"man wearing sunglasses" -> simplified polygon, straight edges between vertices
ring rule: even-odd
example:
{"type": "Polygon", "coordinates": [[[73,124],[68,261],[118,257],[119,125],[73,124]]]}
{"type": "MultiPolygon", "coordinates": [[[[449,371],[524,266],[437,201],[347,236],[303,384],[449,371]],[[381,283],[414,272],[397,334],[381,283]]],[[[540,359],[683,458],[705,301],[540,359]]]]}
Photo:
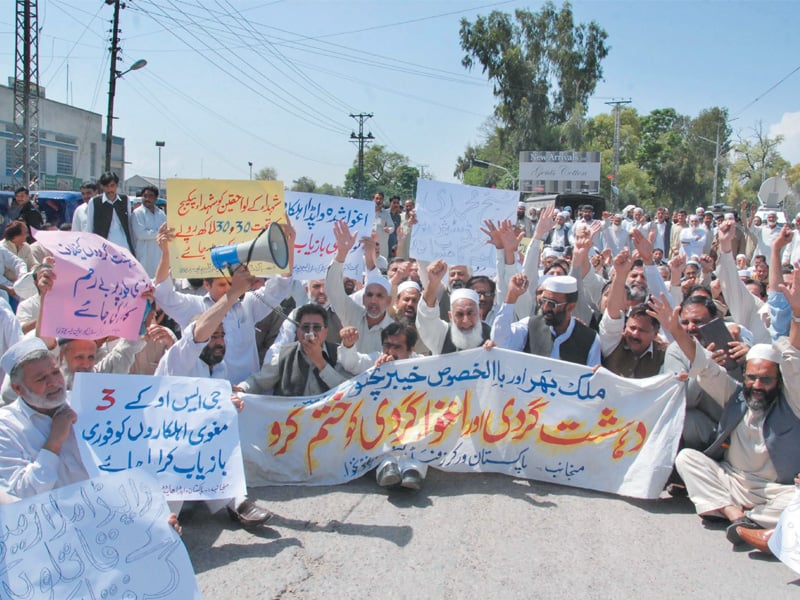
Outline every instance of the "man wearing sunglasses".
{"type": "Polygon", "coordinates": [[[774,344],[756,344],[747,352],[743,383],[736,381],[715,361],[717,353],[706,350],[680,326],[678,312],[659,306],[659,318],[689,360],[691,367],[689,372],[723,409],[713,442],[704,452],[687,448],[678,453],[676,465],[697,512],[703,519],[728,521],[727,539],[736,546],[742,544],[741,529],[761,529],[775,526],[781,512],[794,496],[793,479],[800,469],[800,395],[798,384],[800,370],[800,276],[795,276],[791,286],[780,286],[792,310],[792,323],[789,338],[781,338],[774,344]]]}
{"type": "Polygon", "coordinates": [[[601,348],[599,338],[595,332],[572,316],[577,300],[577,280],[570,276],[551,276],[542,283],[543,292],[539,300],[541,312],[513,323],[514,306],[518,298],[528,291],[529,282],[525,274],[519,273],[511,277],[505,302],[498,313],[492,328],[491,338],[499,347],[591,366],[599,365],[601,360],[601,348]]]}
{"type": "Polygon", "coordinates": [[[240,391],[259,394],[271,394],[279,396],[307,396],[321,394],[338,385],[353,376],[339,364],[336,345],[326,341],[328,333],[328,315],[325,309],[317,303],[305,305],[296,310],[297,327],[296,331],[297,341],[282,348],[269,363],[265,363],[259,371],[237,386],[240,391]]]}

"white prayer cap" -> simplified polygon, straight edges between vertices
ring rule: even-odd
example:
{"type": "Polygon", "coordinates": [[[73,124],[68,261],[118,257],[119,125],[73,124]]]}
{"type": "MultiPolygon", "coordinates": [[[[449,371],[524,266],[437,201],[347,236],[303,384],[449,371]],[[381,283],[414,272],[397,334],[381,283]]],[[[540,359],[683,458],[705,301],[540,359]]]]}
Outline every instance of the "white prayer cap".
{"type": "Polygon", "coordinates": [[[553,276],[544,282],[543,289],[554,293],[565,294],[573,293],[577,292],[577,280],[571,276],[553,276]]]}
{"type": "Polygon", "coordinates": [[[732,213],[729,212],[724,214],[724,218],[727,220],[731,220],[735,219],[735,215],[732,213]]]}
{"type": "Polygon", "coordinates": [[[451,292],[450,301],[451,299],[451,307],[457,300],[464,299],[471,300],[477,305],[479,302],[479,298],[478,294],[474,290],[467,288],[460,288],[451,292]]]}
{"type": "Polygon", "coordinates": [[[697,215],[703,215],[705,211],[706,210],[702,207],[697,207],[695,213],[697,215]]]}
{"type": "Polygon", "coordinates": [[[691,266],[689,265],[695,266],[698,270],[702,270],[702,265],[697,261],[692,260],[688,260],[685,264],[686,267],[691,266]]]}
{"type": "Polygon", "coordinates": [[[521,201],[517,203],[519,204],[518,205],[517,208],[523,208],[525,207],[525,203],[521,201]]]}
{"type": "Polygon", "coordinates": [[[624,207],[622,212],[625,214],[634,209],[635,207],[636,209],[635,205],[628,205],[624,207]]]}
{"type": "Polygon", "coordinates": [[[553,257],[559,257],[560,253],[556,251],[552,248],[551,247],[548,247],[544,248],[541,255],[542,259],[553,257]]]}
{"type": "Polygon", "coordinates": [[[47,351],[48,349],[46,345],[42,339],[38,337],[25,338],[13,345],[5,352],[0,360],[0,367],[9,375],[14,367],[21,362],[27,357],[35,352],[43,350],[47,351]]]}
{"type": "Polygon", "coordinates": [[[741,253],[739,254],[737,254],[735,258],[737,259],[737,260],[741,258],[745,259],[747,258],[745,254],[741,253]]]}
{"type": "Polygon", "coordinates": [[[382,286],[386,291],[387,295],[391,293],[391,285],[388,280],[384,277],[376,274],[372,274],[367,277],[365,284],[365,288],[369,286],[374,284],[382,286]]]}
{"type": "Polygon", "coordinates": [[[741,278],[750,278],[751,276],[751,271],[748,269],[743,269],[738,271],[738,276],[741,278]]]}
{"type": "Polygon", "coordinates": [[[407,280],[402,282],[398,285],[397,292],[398,297],[404,291],[409,289],[413,289],[421,293],[421,289],[420,285],[416,282],[412,280],[407,280]]]}
{"type": "Polygon", "coordinates": [[[565,210],[560,212],[557,214],[565,219],[569,219],[571,215],[569,211],[568,211],[565,210]]]}
{"type": "Polygon", "coordinates": [[[759,343],[761,344],[756,344],[751,347],[746,356],[746,361],[755,360],[765,360],[779,364],[780,365],[781,353],[770,344],[759,343]]]}

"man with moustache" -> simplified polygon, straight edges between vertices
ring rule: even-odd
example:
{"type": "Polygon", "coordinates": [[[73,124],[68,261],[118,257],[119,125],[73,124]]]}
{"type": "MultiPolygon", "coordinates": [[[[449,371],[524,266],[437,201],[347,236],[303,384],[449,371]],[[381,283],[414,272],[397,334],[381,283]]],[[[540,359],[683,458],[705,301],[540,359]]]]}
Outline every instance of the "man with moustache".
{"type": "Polygon", "coordinates": [[[570,276],[555,276],[547,278],[542,285],[543,291],[539,300],[541,312],[513,323],[514,306],[518,298],[527,292],[529,284],[526,276],[520,273],[511,277],[505,302],[498,313],[492,328],[491,338],[499,347],[591,366],[599,365],[601,361],[601,351],[600,340],[595,332],[572,316],[577,300],[577,280],[570,276]]]}
{"type": "Polygon", "coordinates": [[[346,294],[343,282],[343,274],[344,264],[348,254],[355,244],[358,232],[351,233],[345,221],[339,221],[333,224],[337,245],[337,252],[326,273],[325,288],[331,303],[341,321],[343,327],[355,327],[359,330],[358,351],[364,353],[379,352],[381,348],[381,331],[394,321],[386,312],[391,300],[391,286],[386,278],[378,275],[370,275],[365,282],[364,292],[360,303],[346,294]]]}
{"type": "Polygon", "coordinates": [[[657,339],[660,327],[658,320],[647,314],[647,305],[639,303],[628,310],[627,294],[625,281],[634,262],[626,248],[614,260],[615,275],[608,298],[607,306],[599,325],[599,335],[601,346],[603,366],[612,372],[623,377],[643,378],[660,374],[663,365],[667,345],[657,339]]]}
{"type": "Polygon", "coordinates": [[[698,514],[703,518],[728,520],[727,539],[735,545],[744,543],[736,528],[758,529],[774,527],[781,512],[794,496],[793,479],[800,469],[800,389],[797,384],[800,371],[800,278],[796,273],[790,286],[781,286],[793,314],[790,336],[778,340],[774,345],[756,344],[748,351],[743,384],[735,380],[713,360],[712,353],[707,351],[680,326],[677,312],[661,305],[658,309],[661,323],[673,336],[691,364],[690,376],[695,376],[704,390],[712,396],[722,409],[714,441],[703,451],[684,449],[678,454],[676,465],[698,514]]]}
{"type": "Polygon", "coordinates": [[[72,425],[77,421],[77,415],[67,402],[67,392],[63,376],[55,360],[41,339],[34,337],[24,339],[9,348],[0,360],[0,364],[9,375],[12,388],[18,397],[13,403],[0,408],[0,483],[13,497],[24,498],[88,479],[88,474],[81,459],[72,425]]]}
{"type": "Polygon", "coordinates": [[[468,288],[455,289],[450,295],[449,323],[439,318],[439,310],[437,306],[437,291],[447,270],[447,264],[442,260],[436,260],[427,267],[428,282],[423,295],[423,300],[417,308],[416,327],[423,342],[430,350],[433,355],[445,354],[485,346],[488,350],[493,344],[490,339],[491,328],[480,319],[479,296],[477,292],[468,288]]]}

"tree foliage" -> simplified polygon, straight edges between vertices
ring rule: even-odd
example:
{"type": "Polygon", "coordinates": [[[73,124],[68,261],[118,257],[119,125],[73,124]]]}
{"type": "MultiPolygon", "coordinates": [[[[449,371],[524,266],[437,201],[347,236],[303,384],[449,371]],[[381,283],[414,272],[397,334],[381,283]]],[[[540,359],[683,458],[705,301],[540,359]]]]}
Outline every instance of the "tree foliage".
{"type": "Polygon", "coordinates": [[[779,154],[778,147],[783,140],[782,135],[770,138],[764,130],[762,124],[758,123],[750,132],[750,136],[744,137],[740,136],[733,148],[734,161],[730,168],[731,179],[741,186],[745,194],[756,195],[763,181],[772,176],[783,175],[791,165],[779,154]]]}
{"type": "MultiPolygon", "coordinates": [[[[414,196],[416,191],[416,182],[419,176],[419,170],[409,164],[408,157],[399,153],[388,151],[383,145],[373,144],[364,154],[364,187],[365,195],[371,197],[373,193],[380,191],[384,193],[386,197],[397,195],[403,198],[414,196]]],[[[347,195],[354,195],[357,189],[358,173],[357,158],[345,176],[344,191],[347,195]]]]}
{"type": "Polygon", "coordinates": [[[278,179],[277,172],[275,168],[271,167],[264,167],[258,171],[255,175],[255,179],[260,180],[274,181],[278,179]]]}
{"type": "Polygon", "coordinates": [[[493,92],[498,101],[495,109],[501,146],[510,146],[512,154],[522,150],[561,149],[558,129],[577,109],[582,111],[602,75],[601,61],[607,56],[606,33],[597,23],[575,24],[570,3],[566,3],[559,9],[548,0],[538,13],[519,9],[512,15],[498,11],[477,18],[474,23],[462,18],[460,30],[460,44],[465,53],[461,64],[469,70],[478,64],[493,84],[493,92]]]}
{"type": "Polygon", "coordinates": [[[297,179],[293,180],[291,189],[292,191],[303,192],[311,193],[317,191],[317,187],[315,181],[309,177],[302,176],[297,179]]]}

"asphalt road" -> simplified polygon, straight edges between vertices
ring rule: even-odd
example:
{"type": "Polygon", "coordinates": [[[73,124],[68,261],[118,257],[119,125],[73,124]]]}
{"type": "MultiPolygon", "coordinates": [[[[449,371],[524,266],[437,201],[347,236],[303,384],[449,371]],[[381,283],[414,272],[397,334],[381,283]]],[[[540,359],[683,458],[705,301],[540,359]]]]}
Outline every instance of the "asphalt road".
{"type": "Polygon", "coordinates": [[[184,537],[204,599],[474,598],[770,598],[800,598],[800,576],[778,561],[753,551],[734,551],[721,528],[704,528],[688,499],[628,500],[610,495],[498,475],[444,473],[431,469],[424,487],[417,493],[400,490],[389,493],[379,488],[371,475],[338,487],[269,487],[250,489],[250,497],[276,514],[267,526],[248,533],[230,521],[225,513],[210,514],[201,502],[181,515],[184,537]]]}

